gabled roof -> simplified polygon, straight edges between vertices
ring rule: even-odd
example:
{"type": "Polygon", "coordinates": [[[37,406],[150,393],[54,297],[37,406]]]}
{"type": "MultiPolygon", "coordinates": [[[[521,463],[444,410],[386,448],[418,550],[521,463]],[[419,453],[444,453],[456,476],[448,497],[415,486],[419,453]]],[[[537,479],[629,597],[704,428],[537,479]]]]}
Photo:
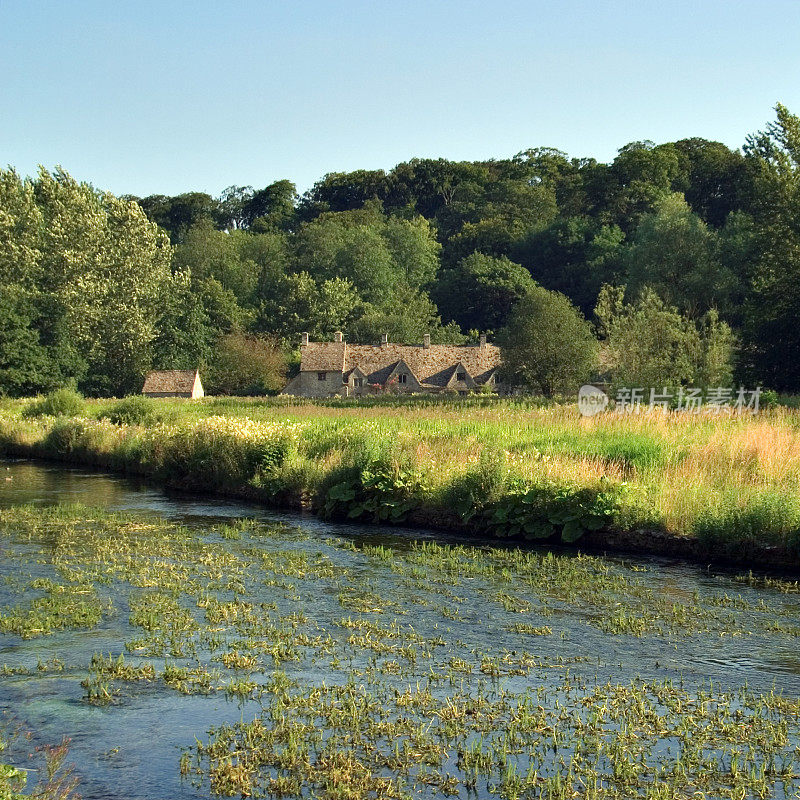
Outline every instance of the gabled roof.
{"type": "Polygon", "coordinates": [[[433,375],[429,376],[425,382],[426,385],[444,388],[449,384],[453,377],[458,366],[458,364],[454,364],[439,372],[433,375]]]}
{"type": "Polygon", "coordinates": [[[192,393],[197,375],[197,370],[166,370],[162,371],[151,371],[146,377],[142,392],[147,393],[192,393]]]}
{"type": "Polygon", "coordinates": [[[453,366],[450,379],[449,378],[448,385],[449,385],[459,382],[464,383],[466,385],[471,387],[475,385],[475,383],[469,371],[463,363],[464,362],[460,362],[453,366]],[[465,377],[460,381],[459,381],[458,376],[459,372],[463,372],[465,377]]]}
{"type": "Polygon", "coordinates": [[[498,369],[499,365],[492,367],[481,374],[472,376],[475,383],[479,385],[485,383],[493,377],[498,369]]]}
{"type": "Polygon", "coordinates": [[[401,359],[394,365],[386,380],[390,381],[397,375],[402,374],[406,374],[410,375],[416,385],[420,385],[420,383],[410,366],[406,363],[404,359],[401,359]]]}
{"type": "Polygon", "coordinates": [[[343,373],[343,381],[348,380],[351,376],[356,377],[365,378],[368,376],[357,367],[357,366],[350,369],[343,373]]]}
{"type": "Polygon", "coordinates": [[[425,383],[426,386],[432,387],[445,388],[459,382],[457,379],[457,374],[463,371],[466,375],[466,379],[460,382],[472,389],[476,382],[463,362],[458,362],[430,377],[425,383]]]}
{"type": "Polygon", "coordinates": [[[397,360],[375,369],[363,368],[360,364],[359,367],[365,374],[370,384],[385,384],[395,371],[399,363],[397,360]]]}
{"type": "Polygon", "coordinates": [[[301,347],[301,371],[332,371],[345,373],[357,367],[367,376],[370,383],[384,383],[402,361],[419,383],[444,387],[453,375],[444,378],[444,373],[460,365],[480,383],[478,376],[488,376],[500,363],[500,349],[492,344],[463,346],[449,345],[432,345],[426,348],[421,345],[354,345],[341,342],[311,342],[301,347]]]}

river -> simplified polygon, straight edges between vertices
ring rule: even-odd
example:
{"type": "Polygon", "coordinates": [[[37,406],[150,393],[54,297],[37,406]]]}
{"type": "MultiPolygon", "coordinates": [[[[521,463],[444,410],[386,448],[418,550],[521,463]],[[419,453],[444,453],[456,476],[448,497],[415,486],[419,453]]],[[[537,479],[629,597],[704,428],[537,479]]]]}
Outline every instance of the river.
{"type": "MultiPolygon", "coordinates": [[[[580,593],[569,597],[550,588],[543,604],[538,593],[510,583],[502,592],[478,578],[453,581],[452,590],[412,583],[416,561],[400,578],[385,559],[363,559],[358,551],[366,546],[413,553],[414,542],[458,543],[437,533],[366,525],[328,524],[313,517],[282,513],[214,498],[166,494],[150,485],[108,474],[24,461],[0,461],[0,510],[30,503],[41,505],[76,503],[174,521],[204,535],[211,527],[235,519],[252,519],[278,532],[273,536],[229,543],[212,536],[215,546],[230,547],[253,558],[253,548],[274,555],[291,550],[358,580],[357,587],[379,587],[388,606],[376,614],[388,625],[398,619],[429,640],[441,636],[453,653],[519,653],[522,641],[535,657],[570,665],[570,672],[589,684],[672,681],[691,688],[712,685],[723,692],[745,686],[757,693],[779,692],[789,698],[800,698],[800,659],[797,634],[800,623],[800,596],[755,582],[745,583],[735,573],[664,559],[599,558],[612,575],[636,585],[639,598],[626,612],[628,617],[646,614],[649,602],[659,604],[654,624],[661,625],[673,606],[704,616],[702,626],[684,621],[680,630],[640,635],[611,632],[599,616],[613,620],[619,602],[580,593]],[[548,635],[520,637],[518,621],[522,619],[533,629],[547,626],[548,635]],[[512,605],[527,602],[525,614],[512,605]],[[779,623],[774,632],[768,628],[772,618],[779,623]]],[[[208,797],[208,784],[180,777],[179,756],[216,725],[252,719],[264,700],[236,698],[229,693],[183,694],[155,682],[126,686],[116,701],[105,706],[87,702],[81,684],[93,653],[119,655],[134,634],[127,594],[112,586],[107,592],[116,609],[90,630],[58,630],[51,635],[25,639],[13,634],[0,635],[0,665],[28,669],[28,673],[0,676],[0,710],[33,735],[30,742],[16,742],[7,755],[18,758],[33,746],[71,739],[69,760],[74,763],[80,792],[87,800],[208,797]],[[62,670],[36,669],[56,658],[65,664],[62,670]]],[[[283,614],[300,610],[326,635],[344,614],[371,620],[369,609],[349,607],[342,599],[342,579],[323,582],[295,571],[291,588],[260,581],[251,594],[258,602],[271,603],[283,614]]],[[[317,658],[284,661],[280,668],[303,686],[340,680],[317,658]]],[[[12,545],[3,554],[0,608],[18,601],[19,585],[14,580],[23,546],[12,545]]],[[[506,677],[504,686],[517,691],[549,685],[546,669],[506,677]]],[[[426,665],[399,675],[397,686],[411,685],[430,668],[426,665]]],[[[349,655],[348,668],[363,671],[368,664],[386,666],[370,657],[349,655]]],[[[49,565],[30,562],[33,577],[49,565]]],[[[168,659],[154,656],[151,660],[162,666],[168,659]]],[[[194,661],[212,663],[202,653],[194,661]]],[[[265,666],[253,675],[271,673],[265,666]]],[[[558,559],[575,558],[563,552],[558,559]]]]}

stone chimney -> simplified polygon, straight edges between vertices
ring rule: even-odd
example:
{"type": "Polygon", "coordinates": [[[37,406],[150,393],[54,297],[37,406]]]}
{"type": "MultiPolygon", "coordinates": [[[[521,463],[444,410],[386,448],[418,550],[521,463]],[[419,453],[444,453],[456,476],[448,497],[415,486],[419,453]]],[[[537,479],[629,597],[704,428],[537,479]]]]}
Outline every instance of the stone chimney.
{"type": "Polygon", "coordinates": [[[385,333],[381,335],[381,347],[388,347],[388,333],[385,333]]]}
{"type": "Polygon", "coordinates": [[[309,335],[306,331],[301,334],[301,346],[305,346],[309,344],[309,335]]]}
{"type": "Polygon", "coordinates": [[[484,333],[480,335],[480,347],[483,351],[486,347],[487,341],[487,337],[485,333],[484,333]]]}
{"type": "Polygon", "coordinates": [[[423,341],[423,345],[424,349],[429,349],[431,345],[431,339],[430,334],[424,334],[423,341]]]}
{"type": "Polygon", "coordinates": [[[343,341],[343,335],[341,331],[337,331],[334,335],[334,341],[338,343],[344,342],[343,341]]]}

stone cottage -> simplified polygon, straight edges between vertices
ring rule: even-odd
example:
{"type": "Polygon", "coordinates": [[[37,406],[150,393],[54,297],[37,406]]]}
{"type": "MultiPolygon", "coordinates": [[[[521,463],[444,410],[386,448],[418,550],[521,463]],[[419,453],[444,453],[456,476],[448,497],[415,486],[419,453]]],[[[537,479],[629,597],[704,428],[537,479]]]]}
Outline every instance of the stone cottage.
{"type": "Polygon", "coordinates": [[[372,345],[349,344],[343,341],[342,333],[336,332],[333,342],[310,342],[307,334],[302,334],[300,371],[283,390],[284,394],[309,397],[358,396],[388,392],[415,393],[457,392],[463,394],[485,385],[495,389],[500,358],[500,348],[487,343],[485,334],[481,336],[479,345],[431,345],[429,335],[425,335],[423,343],[411,345],[390,344],[385,333],[380,344],[372,345]]]}
{"type": "Polygon", "coordinates": [[[146,396],[158,398],[171,397],[182,397],[195,399],[204,397],[204,390],[197,370],[165,370],[161,371],[151,371],[146,377],[142,392],[146,396]]]}

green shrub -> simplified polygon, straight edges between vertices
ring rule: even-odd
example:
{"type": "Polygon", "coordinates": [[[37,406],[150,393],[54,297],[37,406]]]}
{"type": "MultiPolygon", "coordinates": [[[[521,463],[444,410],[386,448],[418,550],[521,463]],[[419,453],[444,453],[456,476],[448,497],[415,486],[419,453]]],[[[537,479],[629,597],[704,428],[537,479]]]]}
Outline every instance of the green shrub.
{"type": "Polygon", "coordinates": [[[78,416],[83,414],[85,410],[84,397],[79,393],[71,389],[63,388],[49,393],[45,397],[35,400],[23,409],[23,416],[27,418],[47,415],[55,417],[64,416],[78,416]]]}
{"type": "Polygon", "coordinates": [[[68,421],[57,420],[47,433],[43,441],[44,449],[48,454],[59,455],[65,455],[70,453],[74,450],[79,437],[82,432],[82,426],[76,426],[74,422],[68,421]]]}
{"type": "Polygon", "coordinates": [[[325,467],[318,461],[310,459],[290,449],[279,463],[274,459],[266,460],[257,471],[250,483],[254,487],[262,490],[275,501],[286,502],[296,505],[312,496],[324,479],[325,467]]]}
{"type": "Polygon", "coordinates": [[[114,451],[119,441],[117,429],[105,422],[88,419],[59,417],[53,423],[42,440],[41,447],[46,455],[59,456],[77,456],[91,463],[104,463],[114,451]]]}
{"type": "Polygon", "coordinates": [[[506,460],[504,452],[485,447],[481,451],[477,466],[455,479],[447,489],[444,497],[445,507],[455,510],[466,522],[482,509],[498,501],[505,494],[506,472],[506,460]]]}
{"type": "Polygon", "coordinates": [[[43,443],[46,453],[56,455],[68,455],[84,447],[85,429],[83,421],[70,419],[57,419],[45,436],[43,443]]]}
{"type": "Polygon", "coordinates": [[[196,425],[182,428],[170,433],[160,433],[149,457],[162,477],[200,488],[241,487],[252,483],[259,472],[268,472],[279,467],[296,448],[296,437],[290,427],[260,425],[241,418],[237,420],[217,417],[206,419],[196,425]]]}
{"type": "Polygon", "coordinates": [[[164,416],[156,401],[142,395],[130,395],[120,400],[102,412],[100,418],[105,418],[115,424],[122,425],[130,425],[149,426],[163,421],[164,416]]]}
{"type": "Polygon", "coordinates": [[[415,495],[419,485],[419,477],[412,471],[385,464],[376,463],[363,469],[338,472],[326,490],[320,511],[323,518],[333,519],[345,517],[352,519],[362,519],[377,522],[388,521],[397,523],[403,521],[411,510],[419,505],[419,498],[415,495]]]}
{"type": "Polygon", "coordinates": [[[317,501],[320,515],[324,518],[333,519],[344,518],[366,520],[377,522],[387,521],[397,523],[405,520],[409,512],[418,506],[427,489],[409,454],[403,452],[393,443],[359,434],[350,439],[344,446],[342,465],[325,476],[319,487],[317,501]]]}
{"type": "MultiPolygon", "coordinates": [[[[785,397],[780,397],[776,391],[770,389],[766,389],[761,392],[759,399],[759,408],[764,409],[771,408],[780,405],[793,406],[792,400],[797,398],[785,397]]],[[[797,407],[795,403],[793,407],[797,407]]]]}
{"type": "Polygon", "coordinates": [[[517,492],[513,491],[485,510],[480,516],[480,520],[493,535],[500,537],[523,537],[527,539],[548,539],[559,533],[561,541],[569,543],[577,541],[587,531],[599,530],[610,525],[614,520],[619,510],[623,486],[608,483],[595,487],[576,487],[555,483],[542,483],[517,492]]]}

